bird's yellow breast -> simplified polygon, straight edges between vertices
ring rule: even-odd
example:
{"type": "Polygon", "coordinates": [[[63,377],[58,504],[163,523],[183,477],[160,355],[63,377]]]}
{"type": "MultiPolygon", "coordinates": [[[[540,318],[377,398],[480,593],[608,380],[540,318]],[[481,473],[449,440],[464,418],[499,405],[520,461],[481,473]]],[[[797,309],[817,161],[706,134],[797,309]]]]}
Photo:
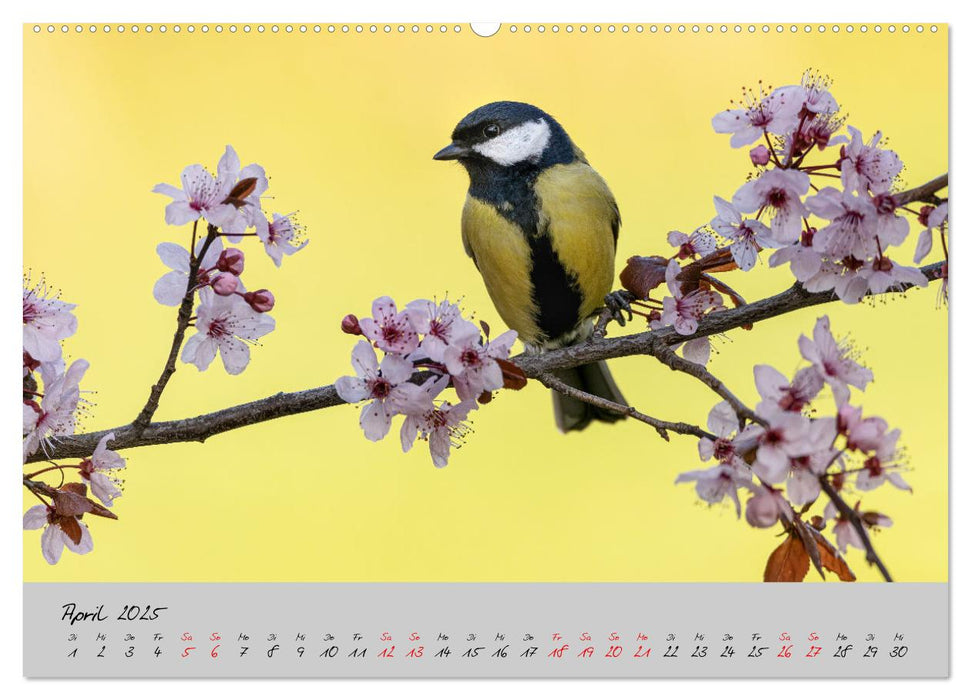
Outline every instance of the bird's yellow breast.
{"type": "Polygon", "coordinates": [[[603,298],[610,291],[614,274],[615,237],[619,221],[617,207],[606,183],[585,161],[551,166],[538,175],[532,186],[534,211],[513,216],[509,204],[487,202],[470,195],[463,210],[462,231],[466,251],[476,263],[495,307],[506,324],[517,332],[524,342],[533,345],[552,345],[578,331],[583,322],[603,304],[603,298]],[[535,230],[525,230],[515,222],[530,219],[535,222],[535,230]]]}
{"type": "Polygon", "coordinates": [[[466,252],[472,257],[482,276],[487,290],[500,316],[509,328],[517,331],[521,340],[530,343],[536,341],[540,335],[536,322],[530,277],[531,263],[530,249],[522,229],[501,215],[493,205],[470,196],[466,200],[462,217],[462,231],[466,252]]]}

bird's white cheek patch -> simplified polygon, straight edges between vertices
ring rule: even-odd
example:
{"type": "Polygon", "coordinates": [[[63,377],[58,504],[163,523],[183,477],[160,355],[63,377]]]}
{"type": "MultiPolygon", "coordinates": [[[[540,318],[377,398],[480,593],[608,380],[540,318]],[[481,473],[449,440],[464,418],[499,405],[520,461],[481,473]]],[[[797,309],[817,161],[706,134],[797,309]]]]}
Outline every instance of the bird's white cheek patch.
{"type": "Polygon", "coordinates": [[[549,143],[551,134],[549,125],[543,118],[532,122],[527,122],[511,129],[483,143],[473,146],[473,150],[503,166],[507,166],[526,161],[538,161],[549,143]]]}

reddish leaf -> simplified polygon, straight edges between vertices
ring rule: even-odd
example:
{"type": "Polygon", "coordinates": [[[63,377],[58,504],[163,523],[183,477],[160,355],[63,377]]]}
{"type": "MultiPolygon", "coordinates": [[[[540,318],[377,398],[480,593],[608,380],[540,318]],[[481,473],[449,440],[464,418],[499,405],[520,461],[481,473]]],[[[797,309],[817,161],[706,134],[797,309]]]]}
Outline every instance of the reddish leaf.
{"type": "Polygon", "coordinates": [[[660,256],[633,256],[627,260],[627,264],[620,274],[620,280],[625,289],[629,291],[639,299],[646,299],[651,291],[665,282],[665,276],[668,260],[660,256]]]}
{"type": "Polygon", "coordinates": [[[245,198],[252,194],[255,189],[257,178],[253,177],[240,180],[233,188],[223,203],[226,204],[231,204],[237,208],[241,208],[245,203],[245,198]]]}
{"type": "Polygon", "coordinates": [[[502,371],[503,379],[503,387],[508,389],[519,390],[523,388],[527,385],[527,378],[524,372],[515,364],[507,360],[501,359],[496,359],[502,371]]]}
{"type": "Polygon", "coordinates": [[[71,492],[81,496],[86,496],[87,490],[87,485],[81,482],[71,482],[63,485],[60,489],[71,492]]]}
{"type": "Polygon", "coordinates": [[[808,573],[810,562],[808,554],[802,541],[795,533],[790,533],[782,543],[769,555],[764,574],[764,582],[802,582],[808,573]]]}
{"type": "Polygon", "coordinates": [[[79,544],[82,536],[82,528],[76,517],[63,517],[57,519],[57,524],[61,529],[71,540],[75,545],[79,544]]]}
{"type": "Polygon", "coordinates": [[[822,534],[812,528],[808,528],[817,544],[822,565],[826,569],[837,575],[840,580],[848,582],[856,581],[856,577],[836,547],[829,542],[822,534]]]}
{"type": "Polygon", "coordinates": [[[67,517],[81,516],[86,513],[113,519],[117,519],[116,515],[106,508],[83,495],[86,491],[86,486],[81,483],[67,483],[60,489],[54,491],[52,498],[56,514],[67,517]]]}
{"type": "Polygon", "coordinates": [[[484,391],[478,396],[477,400],[480,405],[484,405],[490,403],[493,397],[492,393],[488,391],[484,391]]]}

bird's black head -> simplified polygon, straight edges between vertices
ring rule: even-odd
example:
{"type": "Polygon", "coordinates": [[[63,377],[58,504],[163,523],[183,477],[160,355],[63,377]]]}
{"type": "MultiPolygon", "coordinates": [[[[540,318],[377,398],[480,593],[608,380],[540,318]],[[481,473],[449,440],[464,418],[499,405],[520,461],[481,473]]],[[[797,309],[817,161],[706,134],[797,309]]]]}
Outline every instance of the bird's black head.
{"type": "Polygon", "coordinates": [[[479,107],[461,120],[452,133],[452,143],[434,155],[435,160],[458,160],[471,172],[484,169],[528,168],[540,170],[554,164],[573,162],[577,157],[574,145],[560,124],[544,111],[532,105],[520,102],[500,101],[479,107]]]}

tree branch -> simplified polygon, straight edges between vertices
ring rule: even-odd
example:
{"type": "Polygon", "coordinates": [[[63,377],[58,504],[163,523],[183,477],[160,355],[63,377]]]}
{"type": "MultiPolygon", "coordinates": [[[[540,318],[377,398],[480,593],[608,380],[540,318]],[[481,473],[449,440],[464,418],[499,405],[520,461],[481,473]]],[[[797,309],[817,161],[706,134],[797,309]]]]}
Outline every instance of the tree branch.
{"type": "Polygon", "coordinates": [[[660,420],[639,412],[633,407],[624,405],[578,389],[567,384],[551,373],[542,373],[536,378],[547,387],[563,394],[601,408],[631,417],[653,427],[663,440],[670,441],[668,431],[686,435],[692,435],[700,438],[705,437],[715,441],[716,436],[696,426],[681,422],[672,422],[660,420]]]}
{"type": "Polygon", "coordinates": [[[212,243],[218,236],[216,227],[208,224],[207,237],[197,257],[195,253],[195,247],[197,220],[193,226],[193,236],[186,292],[179,307],[176,329],[167,359],[158,381],[153,385],[145,405],[130,427],[136,433],[141,433],[148,427],[154,414],[158,409],[161,396],[169,380],[176,370],[176,363],[192,314],[199,270],[203,259],[212,243]]]}
{"type": "Polygon", "coordinates": [[[876,566],[887,583],[893,580],[888,570],[876,552],[858,512],[847,504],[826,477],[822,475],[819,479],[822,490],[828,496],[842,516],[847,519],[858,534],[865,547],[867,561],[876,566]]]}
{"type": "MultiPolygon", "coordinates": [[[[115,450],[144,446],[182,442],[202,442],[217,434],[278,418],[331,407],[344,403],[332,385],[302,391],[283,393],[195,417],[147,424],[143,429],[132,424],[90,433],[57,437],[46,453],[40,449],[28,458],[27,462],[90,456],[101,437],[112,431],[116,436],[109,446],[115,450]]],[[[774,296],[735,308],[709,314],[702,319],[695,334],[683,337],[670,327],[629,335],[590,341],[536,355],[522,354],[512,359],[529,378],[537,378],[556,369],[563,369],[601,360],[634,355],[655,355],[658,348],[678,344],[694,338],[714,335],[776,317],[801,309],[831,302],[839,298],[832,292],[809,293],[798,284],[774,296]]],[[[920,268],[929,280],[938,279],[943,263],[939,262],[920,268]]]]}

